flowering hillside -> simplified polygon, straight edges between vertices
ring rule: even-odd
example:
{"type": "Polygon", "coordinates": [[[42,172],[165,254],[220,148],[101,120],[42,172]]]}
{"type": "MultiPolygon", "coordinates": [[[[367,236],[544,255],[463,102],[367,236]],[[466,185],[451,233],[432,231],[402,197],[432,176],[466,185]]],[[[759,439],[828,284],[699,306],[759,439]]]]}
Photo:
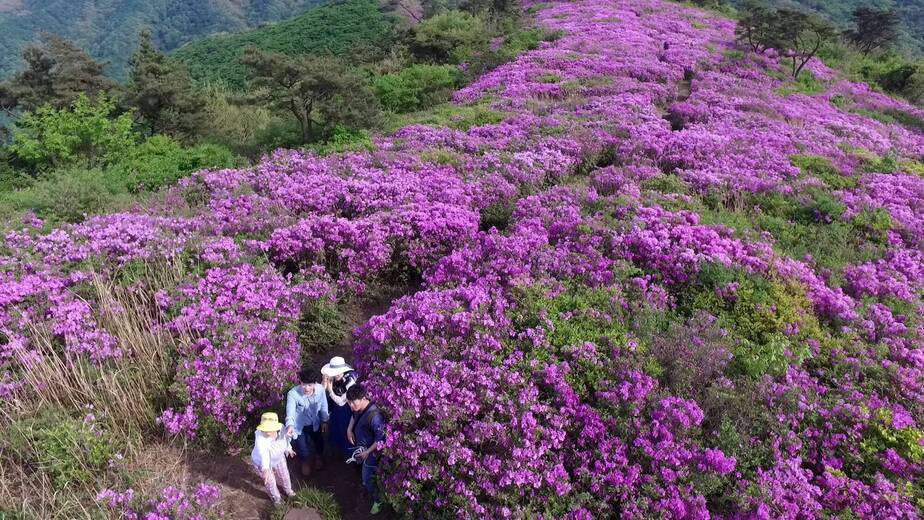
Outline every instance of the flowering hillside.
{"type": "Polygon", "coordinates": [[[448,518],[709,518],[918,518],[924,507],[924,322],[924,133],[897,121],[924,121],[923,111],[845,81],[818,61],[810,62],[811,82],[785,81],[775,54],[749,55],[734,44],[734,22],[663,0],[586,0],[537,7],[537,21],[562,37],[488,74],[456,94],[456,102],[504,113],[501,123],[474,125],[462,117],[451,128],[415,125],[376,141],[376,151],[325,156],[281,150],[253,169],[201,172],[183,181],[156,206],[51,230],[32,220],[3,241],[0,326],[5,335],[1,397],[14,404],[52,391],[36,375],[54,358],[106,375],[142,361],[116,318],[126,310],[106,299],[100,285],[122,285],[149,305],[152,341],[169,349],[168,389],[156,412],[168,433],[233,441],[264,407],[275,405],[301,360],[298,331],[307,309],[328,301],[345,301],[399,280],[417,288],[359,329],[357,362],[391,419],[383,477],[388,499],[398,511],[448,518]]]}

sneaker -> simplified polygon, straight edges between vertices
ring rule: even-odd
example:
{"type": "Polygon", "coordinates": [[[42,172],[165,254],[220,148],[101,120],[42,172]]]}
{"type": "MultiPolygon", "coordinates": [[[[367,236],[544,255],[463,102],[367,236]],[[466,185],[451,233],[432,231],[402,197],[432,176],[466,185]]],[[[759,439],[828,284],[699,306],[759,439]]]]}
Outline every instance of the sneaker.
{"type": "Polygon", "coordinates": [[[371,515],[377,515],[381,510],[381,503],[379,502],[374,502],[372,505],[370,512],[371,515]]]}
{"type": "Polygon", "coordinates": [[[296,493],[292,490],[284,490],[284,494],[285,494],[287,498],[291,498],[296,496],[296,493]]]}

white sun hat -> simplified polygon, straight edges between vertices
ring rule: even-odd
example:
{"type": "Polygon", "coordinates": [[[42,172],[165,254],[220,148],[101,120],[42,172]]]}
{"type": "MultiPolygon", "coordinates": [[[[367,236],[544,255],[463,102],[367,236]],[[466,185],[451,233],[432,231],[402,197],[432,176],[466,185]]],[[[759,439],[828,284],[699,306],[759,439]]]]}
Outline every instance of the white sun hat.
{"type": "Polygon", "coordinates": [[[354,370],[346,362],[343,357],[336,356],[331,359],[329,363],[323,366],[321,370],[322,375],[333,377],[337,376],[349,371],[354,370]]]}

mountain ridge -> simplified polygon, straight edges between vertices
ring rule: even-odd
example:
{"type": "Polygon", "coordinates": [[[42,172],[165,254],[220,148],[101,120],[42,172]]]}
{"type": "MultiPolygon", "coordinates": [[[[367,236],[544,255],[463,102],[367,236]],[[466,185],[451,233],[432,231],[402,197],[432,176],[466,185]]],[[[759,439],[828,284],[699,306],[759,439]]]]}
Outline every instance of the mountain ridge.
{"type": "Polygon", "coordinates": [[[52,32],[72,40],[85,49],[95,58],[110,62],[110,74],[119,79],[124,77],[129,57],[136,45],[138,34],[142,29],[150,29],[156,44],[161,50],[171,51],[192,40],[218,32],[237,32],[257,27],[266,22],[276,21],[291,17],[321,3],[321,0],[211,0],[207,2],[184,2],[180,0],[74,0],[0,0],[0,78],[7,76],[19,66],[19,55],[22,48],[36,39],[41,32],[52,32]]]}

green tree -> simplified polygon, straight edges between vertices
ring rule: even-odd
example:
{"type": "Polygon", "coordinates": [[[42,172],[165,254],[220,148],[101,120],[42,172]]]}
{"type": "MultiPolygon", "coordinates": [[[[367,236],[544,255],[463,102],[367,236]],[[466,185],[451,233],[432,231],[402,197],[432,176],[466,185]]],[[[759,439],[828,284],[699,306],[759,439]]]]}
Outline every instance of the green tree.
{"type": "Polygon", "coordinates": [[[117,84],[105,76],[106,64],[95,61],[84,51],[69,41],[59,36],[47,33],[42,35],[39,43],[26,47],[21,54],[26,65],[25,69],[13,76],[5,85],[6,97],[6,105],[24,111],[34,111],[45,104],[57,109],[69,107],[82,94],[94,99],[103,94],[108,95],[116,89],[117,84]]]}
{"type": "Polygon", "coordinates": [[[116,110],[115,103],[103,95],[95,102],[90,101],[86,95],[81,94],[68,109],[55,109],[48,105],[43,106],[33,113],[26,113],[16,124],[12,132],[12,141],[9,148],[14,155],[37,171],[43,171],[64,166],[83,164],[91,167],[113,163],[118,160],[137,143],[138,136],[134,131],[131,113],[114,116],[116,110]]]}
{"type": "Polygon", "coordinates": [[[847,36],[863,54],[868,54],[875,49],[887,47],[897,39],[899,33],[898,28],[901,19],[895,9],[885,9],[881,10],[861,5],[852,11],[852,20],[855,25],[855,29],[848,32],[847,36]]]}
{"type": "Polygon", "coordinates": [[[837,33],[831,22],[817,15],[794,9],[786,8],[773,10],[759,0],[747,2],[742,10],[736,32],[738,40],[744,42],[756,53],[762,53],[769,48],[775,48],[784,59],[791,59],[791,76],[796,80],[806,64],[827,44],[833,41],[837,33]]]}
{"type": "Polygon", "coordinates": [[[745,42],[753,52],[761,54],[768,48],[773,47],[776,29],[775,24],[775,13],[763,3],[758,1],[748,1],[742,9],[735,32],[738,41],[745,42]]]}
{"type": "Polygon", "coordinates": [[[140,34],[139,47],[130,60],[131,71],[124,104],[134,109],[138,124],[143,128],[146,135],[165,134],[181,139],[188,140],[196,134],[203,123],[205,100],[195,89],[184,64],[173,58],[157,50],[152,41],[150,32],[145,31],[140,34]]]}
{"type": "Polygon", "coordinates": [[[486,24],[482,18],[466,12],[454,10],[441,13],[434,16],[419,24],[415,29],[413,41],[413,47],[416,54],[425,60],[437,63],[462,63],[474,56],[488,51],[489,33],[486,24]]]}
{"type": "Polygon", "coordinates": [[[791,60],[791,76],[796,79],[809,61],[816,56],[823,46],[833,41],[837,33],[831,22],[817,15],[794,9],[780,9],[775,16],[775,48],[780,51],[781,55],[791,60]]]}
{"type": "Polygon", "coordinates": [[[250,80],[257,97],[269,106],[288,113],[295,119],[300,129],[303,144],[325,137],[338,124],[353,128],[364,128],[376,126],[380,122],[381,108],[365,80],[338,60],[328,57],[309,56],[293,57],[249,48],[241,60],[250,70],[250,80]]]}

